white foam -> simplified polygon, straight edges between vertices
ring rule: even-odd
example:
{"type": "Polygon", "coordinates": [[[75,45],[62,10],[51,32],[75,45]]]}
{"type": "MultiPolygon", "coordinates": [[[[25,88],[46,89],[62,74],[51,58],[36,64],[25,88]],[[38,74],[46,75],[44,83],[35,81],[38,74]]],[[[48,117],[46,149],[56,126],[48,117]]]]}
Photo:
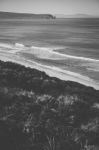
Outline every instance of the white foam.
{"type": "Polygon", "coordinates": [[[20,48],[24,48],[25,46],[23,44],[19,43],[15,43],[15,47],[20,48]]]}
{"type": "Polygon", "coordinates": [[[52,48],[44,47],[39,47],[33,46],[30,48],[34,49],[41,50],[45,51],[43,50],[50,51],[52,50],[52,48]]]}
{"type": "MultiPolygon", "coordinates": [[[[90,61],[99,62],[99,60],[85,57],[79,57],[81,56],[77,57],[79,56],[75,56],[64,54],[62,54],[58,52],[53,51],[54,54],[59,54],[57,55],[63,56],[69,58],[77,59],[81,60],[90,61]]],[[[61,52],[61,51],[60,50],[60,52],[61,52]]]]}
{"type": "Polygon", "coordinates": [[[0,43],[0,48],[10,48],[11,50],[12,46],[11,44],[4,43],[0,43]]]}
{"type": "Polygon", "coordinates": [[[10,44],[4,43],[0,43],[0,48],[3,49],[9,49],[13,50],[12,52],[14,53],[15,51],[15,53],[20,51],[22,50],[33,49],[33,53],[34,51],[36,55],[37,53],[37,56],[43,58],[43,57],[48,59],[55,59],[55,56],[57,60],[58,59],[61,57],[61,60],[63,57],[63,59],[67,58],[66,59],[70,58],[70,59],[72,58],[73,59],[92,62],[99,62],[99,61],[98,59],[94,59],[85,57],[75,56],[64,54],[61,53],[61,49],[65,48],[63,47],[52,47],[54,48],[48,47],[39,47],[33,46],[29,48],[28,46],[28,48],[24,45],[20,43],[10,44]],[[54,58],[53,57],[49,57],[52,55],[54,54],[54,58]],[[60,48],[60,52],[55,51],[58,50],[59,50],[60,48]]]}
{"type": "Polygon", "coordinates": [[[23,44],[19,43],[12,44],[0,43],[0,51],[2,51],[3,53],[3,51],[11,53],[16,53],[22,50],[26,50],[26,48],[23,44]]]}
{"type": "MultiPolygon", "coordinates": [[[[55,54],[64,58],[65,57],[66,58],[70,58],[75,59],[88,61],[95,62],[99,62],[99,60],[85,57],[75,56],[64,54],[61,53],[61,49],[64,49],[61,47],[56,48],[58,47],[55,48],[50,48],[40,47],[32,46],[31,48],[35,50],[38,50],[38,54],[40,58],[39,50],[40,52],[42,49],[42,52],[47,51],[49,52],[47,53],[54,54],[55,54]],[[60,48],[60,52],[58,52],[55,50],[59,50],[60,48]]],[[[65,47],[65,49],[66,49],[66,48],[65,47]]],[[[42,55],[42,54],[41,53],[41,55],[42,55]]]]}
{"type": "Polygon", "coordinates": [[[16,48],[25,48],[25,46],[24,45],[20,43],[10,44],[4,43],[0,43],[0,47],[3,48],[7,48],[11,49],[16,48]]]}

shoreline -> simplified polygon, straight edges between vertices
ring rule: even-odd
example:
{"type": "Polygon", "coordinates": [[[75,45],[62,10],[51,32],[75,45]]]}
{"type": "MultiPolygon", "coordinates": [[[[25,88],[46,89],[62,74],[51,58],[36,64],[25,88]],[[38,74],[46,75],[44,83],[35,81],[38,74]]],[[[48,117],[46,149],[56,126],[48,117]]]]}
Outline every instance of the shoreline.
{"type": "Polygon", "coordinates": [[[45,73],[51,77],[56,77],[62,80],[69,81],[71,81],[79,83],[83,85],[95,88],[97,90],[99,90],[99,84],[95,83],[95,81],[85,76],[80,75],[80,74],[69,71],[63,70],[59,68],[53,66],[53,67],[48,66],[37,63],[34,61],[27,60],[24,58],[22,58],[18,55],[12,54],[1,53],[0,56],[0,60],[7,62],[8,61],[22,65],[24,65],[26,67],[34,68],[40,71],[44,71],[45,73]]]}
{"type": "Polygon", "coordinates": [[[20,52],[26,52],[27,49],[28,51],[28,53],[34,54],[38,57],[41,58],[52,59],[56,60],[55,59],[57,60],[62,59],[71,59],[71,58],[75,60],[77,60],[84,61],[82,60],[89,62],[99,62],[99,59],[97,59],[89,57],[79,56],[68,54],[66,54],[60,51],[62,49],[66,49],[66,47],[56,47],[58,46],[54,47],[40,47],[34,46],[28,47],[23,44],[19,43],[11,44],[5,43],[1,43],[0,41],[0,49],[1,47],[0,51],[2,51],[2,47],[4,50],[6,47],[9,51],[9,53],[15,53],[13,54],[20,52]]]}

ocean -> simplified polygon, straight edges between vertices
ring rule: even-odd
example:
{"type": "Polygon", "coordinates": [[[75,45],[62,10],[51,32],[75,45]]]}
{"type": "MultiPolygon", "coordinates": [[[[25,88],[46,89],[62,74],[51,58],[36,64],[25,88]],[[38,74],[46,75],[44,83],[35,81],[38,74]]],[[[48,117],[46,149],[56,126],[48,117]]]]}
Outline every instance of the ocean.
{"type": "Polygon", "coordinates": [[[36,20],[24,19],[0,19],[0,56],[8,54],[12,56],[12,54],[24,59],[27,60],[35,62],[43,66],[46,66],[51,69],[59,71],[63,73],[68,73],[68,75],[74,75],[79,80],[80,77],[85,79],[97,84],[99,87],[99,19],[97,18],[86,18],[78,19],[80,18],[75,19],[71,19],[67,18],[69,19],[43,19],[39,20],[35,19],[36,20]]]}

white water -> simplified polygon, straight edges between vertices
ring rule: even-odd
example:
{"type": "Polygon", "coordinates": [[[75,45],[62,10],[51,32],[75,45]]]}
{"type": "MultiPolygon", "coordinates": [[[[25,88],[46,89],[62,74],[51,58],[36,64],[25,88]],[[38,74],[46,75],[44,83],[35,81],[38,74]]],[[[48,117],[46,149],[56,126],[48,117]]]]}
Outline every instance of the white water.
{"type": "MultiPolygon", "coordinates": [[[[44,57],[45,58],[44,54],[47,55],[55,54],[54,55],[56,54],[56,58],[57,56],[61,56],[59,57],[64,59],[67,58],[77,59],[75,60],[79,59],[77,60],[83,60],[93,62],[99,62],[99,60],[85,57],[81,57],[75,56],[64,54],[57,52],[55,51],[58,50],[65,49],[65,47],[52,47],[54,48],[46,47],[39,47],[35,46],[27,47],[21,43],[9,44],[4,43],[0,43],[0,50],[5,49],[13,50],[14,53],[18,52],[16,51],[28,50],[26,49],[31,50],[31,54],[32,53],[40,55],[38,56],[42,58],[44,57]]],[[[51,59],[50,57],[49,59],[51,59]]]]}
{"type": "MultiPolygon", "coordinates": [[[[40,58],[53,59],[65,59],[69,58],[82,60],[90,62],[90,63],[99,62],[99,60],[89,58],[79,57],[68,55],[63,54],[53,51],[62,48],[57,48],[39,47],[34,46],[30,47],[27,47],[24,45],[20,43],[11,44],[1,43],[0,44],[0,59],[8,61],[16,62],[22,64],[26,66],[30,66],[31,68],[35,68],[42,71],[45,71],[48,75],[57,77],[64,80],[69,80],[78,82],[85,85],[95,87],[93,88],[99,89],[99,83],[98,83],[89,77],[87,76],[82,75],[78,73],[73,72],[68,70],[64,70],[60,68],[53,65],[53,66],[44,65],[40,63],[38,63],[33,60],[25,59],[24,57],[20,56],[20,53],[24,52],[32,54],[34,54],[38,57],[40,58]]],[[[86,66],[86,63],[85,64],[86,66]]]]}

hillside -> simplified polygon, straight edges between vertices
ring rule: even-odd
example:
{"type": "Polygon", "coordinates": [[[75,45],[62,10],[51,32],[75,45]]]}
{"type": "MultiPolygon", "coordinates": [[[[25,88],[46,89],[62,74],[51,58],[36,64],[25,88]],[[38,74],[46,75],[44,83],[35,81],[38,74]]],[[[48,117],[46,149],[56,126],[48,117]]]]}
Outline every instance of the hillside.
{"type": "Polygon", "coordinates": [[[43,72],[39,71],[35,69],[27,68],[23,66],[9,62],[4,62],[0,61],[0,149],[5,150],[98,150],[99,148],[99,91],[96,90],[90,87],[87,87],[78,83],[67,81],[63,81],[59,79],[54,77],[50,77],[43,72]]]}
{"type": "Polygon", "coordinates": [[[53,15],[49,14],[32,14],[24,13],[20,13],[6,12],[0,12],[0,18],[3,19],[55,19],[55,17],[53,15]]]}

